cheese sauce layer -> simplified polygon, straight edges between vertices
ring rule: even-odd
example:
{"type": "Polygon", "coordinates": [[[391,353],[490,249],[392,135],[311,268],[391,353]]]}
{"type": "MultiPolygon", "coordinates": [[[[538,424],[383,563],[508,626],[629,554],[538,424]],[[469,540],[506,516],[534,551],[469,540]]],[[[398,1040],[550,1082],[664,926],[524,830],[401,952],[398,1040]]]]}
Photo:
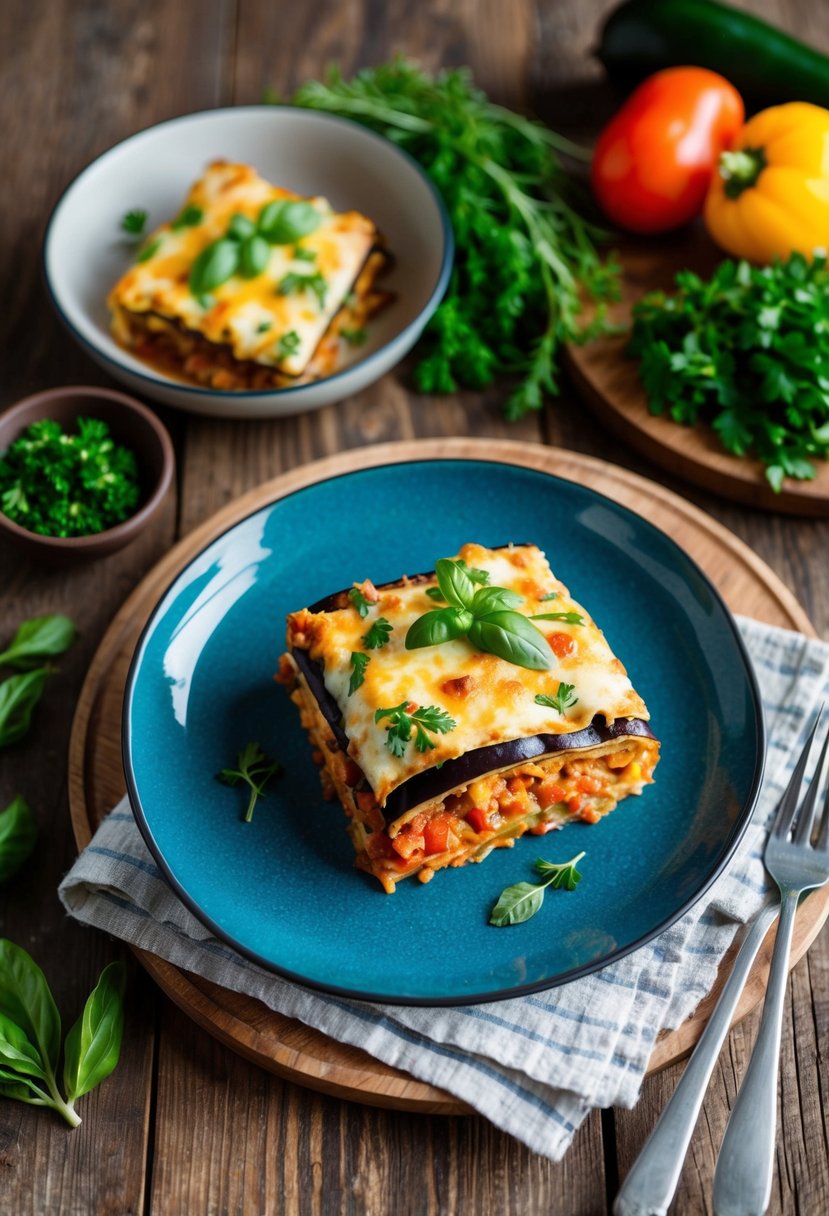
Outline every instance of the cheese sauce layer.
{"type": "Polygon", "coordinates": [[[410,626],[419,616],[444,605],[426,593],[438,584],[434,577],[378,589],[365,617],[352,605],[318,613],[305,610],[289,616],[288,643],[308,650],[311,658],[323,664],[325,685],[341,711],[350,754],[363,771],[381,806],[393,790],[412,776],[476,749],[530,735],[568,733],[584,729],[600,714],[611,724],[618,718],[649,718],[647,709],[597,625],[554,576],[543,553],[536,546],[514,546],[493,550],[467,543],[458,555],[467,565],[489,573],[489,585],[508,588],[524,598],[516,610],[527,616],[545,613],[576,613],[582,623],[536,619],[534,623],[550,644],[554,661],[549,670],[532,671],[476,649],[464,638],[415,650],[405,650],[405,636],[410,626]],[[446,733],[428,732],[435,748],[418,752],[413,734],[399,758],[386,746],[388,718],[375,722],[376,711],[401,705],[439,708],[449,714],[456,725],[446,733]],[[381,616],[393,627],[385,646],[369,650],[364,635],[381,616]],[[569,702],[562,710],[535,702],[537,694],[555,698],[561,683],[572,686],[569,702]],[[355,652],[368,656],[360,686],[350,693],[355,652]]]}
{"type": "Polygon", "coordinates": [[[154,312],[204,336],[208,341],[229,347],[237,360],[251,360],[296,376],[303,372],[333,318],[349,295],[370,250],[381,239],[373,222],[359,212],[336,213],[323,197],[306,198],[267,183],[249,166],[216,161],[192,187],[180,214],[201,215],[197,222],[183,224],[174,220],[159,227],[144,242],[138,259],[114,287],[107,301],[111,309],[139,313],[154,312]],[[267,266],[249,279],[237,273],[202,297],[194,296],[187,281],[196,258],[207,246],[226,236],[231,219],[238,214],[255,223],[265,204],[294,199],[312,204],[322,222],[310,234],[288,244],[269,244],[267,266]]]}

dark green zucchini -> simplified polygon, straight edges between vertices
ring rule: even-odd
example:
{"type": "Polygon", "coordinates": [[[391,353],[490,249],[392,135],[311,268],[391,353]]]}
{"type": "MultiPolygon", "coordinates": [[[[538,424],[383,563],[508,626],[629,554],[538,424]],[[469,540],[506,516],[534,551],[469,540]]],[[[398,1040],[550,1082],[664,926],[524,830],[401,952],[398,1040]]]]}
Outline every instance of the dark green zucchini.
{"type": "Polygon", "coordinates": [[[703,66],[721,74],[738,89],[750,109],[791,101],[807,101],[829,108],[829,58],[747,12],[710,0],[626,0],[606,19],[596,53],[613,82],[628,90],[653,73],[669,66],[703,66]]]}

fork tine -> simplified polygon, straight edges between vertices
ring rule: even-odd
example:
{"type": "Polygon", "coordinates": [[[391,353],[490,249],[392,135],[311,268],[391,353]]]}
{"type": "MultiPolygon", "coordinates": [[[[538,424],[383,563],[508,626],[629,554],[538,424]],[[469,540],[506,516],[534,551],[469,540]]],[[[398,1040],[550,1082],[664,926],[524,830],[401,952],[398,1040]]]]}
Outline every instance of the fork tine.
{"type": "Polygon", "coordinates": [[[827,732],[809,789],[799,809],[793,838],[794,844],[808,844],[811,838],[824,764],[829,746],[829,732],[827,732]]]}
{"type": "Polygon", "coordinates": [[[776,817],[771,829],[771,835],[781,839],[786,839],[796,812],[799,793],[808,760],[810,750],[817,728],[821,714],[819,713],[814,724],[785,791],[782,797],[776,817]]]}
{"type": "MultiPolygon", "coordinates": [[[[824,803],[818,838],[815,846],[817,850],[829,851],[829,782],[827,782],[827,788],[825,794],[824,803]]],[[[829,744],[829,736],[827,736],[827,741],[825,742],[821,759],[822,761],[829,744]]]]}

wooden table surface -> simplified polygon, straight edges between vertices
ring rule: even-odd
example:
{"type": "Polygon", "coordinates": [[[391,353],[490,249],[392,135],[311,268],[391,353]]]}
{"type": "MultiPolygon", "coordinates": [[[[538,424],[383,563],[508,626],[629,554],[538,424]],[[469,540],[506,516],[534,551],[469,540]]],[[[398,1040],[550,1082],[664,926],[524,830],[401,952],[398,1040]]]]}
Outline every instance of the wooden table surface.
{"type": "MultiPolygon", "coordinates": [[[[470,64],[479,83],[502,103],[531,109],[558,128],[590,135],[612,108],[612,99],[590,54],[604,0],[303,0],[5,0],[0,7],[0,107],[4,131],[3,183],[0,189],[1,407],[48,385],[109,382],[67,336],[49,306],[39,272],[39,247],[47,214],[67,182],[109,145],[154,122],[190,111],[259,100],[266,86],[287,93],[336,58],[347,73],[403,50],[428,66],[470,64]]],[[[112,1078],[82,1101],[83,1126],[70,1132],[52,1113],[0,1101],[0,1213],[150,1213],[154,1216],[209,1213],[552,1213],[603,1214],[681,1072],[679,1064],[648,1080],[635,1110],[593,1112],[560,1165],[534,1155],[478,1117],[440,1118],[381,1111],[324,1097],[275,1078],[238,1058],[188,1021],[131,962],[123,1060],[112,1078]]],[[[555,443],[621,463],[678,490],[741,536],[793,588],[822,637],[829,633],[829,524],[751,512],[672,481],[601,431],[569,385],[540,414],[508,426],[500,417],[498,390],[438,400],[416,398],[407,389],[404,367],[360,395],[321,412],[282,421],[232,423],[163,412],[177,445],[178,491],[158,525],[127,550],[87,569],[48,573],[0,546],[0,633],[5,639],[23,617],[64,610],[77,620],[81,636],[50,685],[29,740],[4,754],[0,763],[0,807],[22,791],[36,811],[41,837],[35,861],[0,893],[0,932],[27,948],[45,968],[67,1022],[74,1018],[102,966],[127,951],[65,918],[54,890],[75,856],[66,797],[66,754],[72,711],[86,668],[114,610],[169,545],[243,490],[309,459],[384,440],[471,434],[555,443]]],[[[826,1054],[829,1049],[829,940],[825,931],[791,976],[784,1020],[778,1157],[771,1212],[816,1216],[829,1211],[826,1054]]],[[[708,1213],[714,1156],[758,1026],[755,1014],[733,1031],[718,1065],[683,1174],[675,1212],[708,1213]]],[[[804,0],[753,0],[750,6],[829,53],[829,7],[804,0]]]]}

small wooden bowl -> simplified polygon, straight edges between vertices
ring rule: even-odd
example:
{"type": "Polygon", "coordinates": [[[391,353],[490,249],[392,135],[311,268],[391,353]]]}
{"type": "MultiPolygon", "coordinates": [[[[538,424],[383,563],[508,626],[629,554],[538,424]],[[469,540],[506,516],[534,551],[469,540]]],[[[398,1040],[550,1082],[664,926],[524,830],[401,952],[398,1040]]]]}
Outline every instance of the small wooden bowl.
{"type": "Polygon", "coordinates": [[[5,536],[30,557],[53,564],[61,564],[98,558],[114,552],[131,542],[159,513],[173,477],[175,466],[173,447],[167,430],[152,411],[133,398],[116,391],[92,386],[75,386],[47,390],[23,399],[0,414],[0,455],[31,423],[48,418],[58,422],[67,430],[80,417],[92,417],[105,422],[114,441],[133,451],[138,467],[140,497],[137,511],[123,522],[99,533],[79,537],[65,538],[43,535],[24,529],[0,511],[0,535],[5,536]]]}

